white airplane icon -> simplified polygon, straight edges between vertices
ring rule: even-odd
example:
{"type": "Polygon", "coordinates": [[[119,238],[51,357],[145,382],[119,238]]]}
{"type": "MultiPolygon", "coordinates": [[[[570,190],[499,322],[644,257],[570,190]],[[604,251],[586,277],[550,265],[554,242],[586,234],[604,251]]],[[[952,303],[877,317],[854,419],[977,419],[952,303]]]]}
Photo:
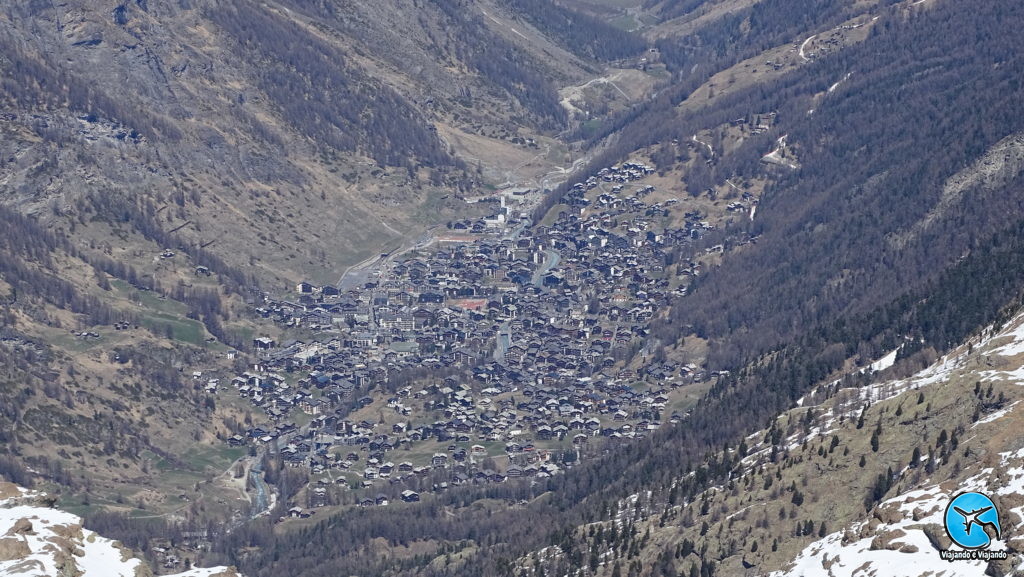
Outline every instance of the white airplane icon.
{"type": "Polygon", "coordinates": [[[992,506],[986,507],[969,512],[967,512],[960,508],[954,506],[953,509],[965,519],[964,526],[968,536],[971,532],[972,526],[976,524],[983,528],[987,525],[991,526],[995,530],[996,538],[1000,537],[999,527],[996,523],[989,521],[983,521],[979,519],[980,516],[993,508],[992,506]]]}

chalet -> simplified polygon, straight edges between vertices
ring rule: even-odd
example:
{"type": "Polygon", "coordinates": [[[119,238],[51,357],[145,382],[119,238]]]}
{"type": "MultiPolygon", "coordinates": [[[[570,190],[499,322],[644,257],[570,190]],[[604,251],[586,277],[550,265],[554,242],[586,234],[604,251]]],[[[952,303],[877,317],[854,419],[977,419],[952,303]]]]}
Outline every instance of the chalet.
{"type": "Polygon", "coordinates": [[[269,337],[259,337],[253,339],[253,349],[259,351],[264,351],[269,350],[276,347],[276,341],[269,337]]]}

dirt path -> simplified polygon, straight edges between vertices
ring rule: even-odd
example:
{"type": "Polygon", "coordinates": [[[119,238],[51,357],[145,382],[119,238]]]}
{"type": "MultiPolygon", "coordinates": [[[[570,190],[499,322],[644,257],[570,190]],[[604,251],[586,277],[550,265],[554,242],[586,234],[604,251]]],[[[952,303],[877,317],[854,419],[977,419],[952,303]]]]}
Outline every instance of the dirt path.
{"type": "Polygon", "coordinates": [[[535,162],[546,157],[550,152],[551,144],[545,144],[545,150],[528,160],[521,163],[505,173],[506,181],[497,186],[500,188],[514,186],[518,181],[513,181],[513,178],[518,170],[535,162]]]}
{"type": "Polygon", "coordinates": [[[696,143],[700,144],[704,146],[708,149],[710,157],[712,160],[715,156],[715,150],[710,144],[705,142],[698,139],[696,134],[692,136],[692,141],[696,143]]]}
{"type": "Polygon", "coordinates": [[[581,98],[584,90],[589,87],[595,84],[609,84],[628,101],[633,100],[615,83],[622,77],[622,72],[620,71],[613,74],[595,78],[579,86],[570,86],[562,89],[560,104],[569,112],[583,113],[584,112],[573,104],[572,100],[581,98]]]}
{"type": "Polygon", "coordinates": [[[788,167],[789,168],[795,170],[799,168],[799,166],[789,161],[785,160],[782,156],[782,152],[786,145],[786,139],[788,135],[782,135],[777,141],[777,147],[769,153],[763,156],[762,160],[769,163],[788,167]]]}
{"type": "Polygon", "coordinates": [[[805,49],[808,43],[810,43],[818,34],[814,34],[809,37],[803,41],[799,48],[798,52],[800,57],[805,61],[810,61],[810,58],[807,57],[805,53],[805,49]]]}

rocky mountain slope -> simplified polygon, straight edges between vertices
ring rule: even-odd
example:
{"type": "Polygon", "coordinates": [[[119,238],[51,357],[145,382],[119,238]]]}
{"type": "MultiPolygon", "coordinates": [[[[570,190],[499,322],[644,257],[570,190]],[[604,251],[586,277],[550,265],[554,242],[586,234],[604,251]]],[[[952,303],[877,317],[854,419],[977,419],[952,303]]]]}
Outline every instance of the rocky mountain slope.
{"type": "Polygon", "coordinates": [[[890,491],[877,490],[879,503],[853,522],[807,545],[797,556],[787,574],[812,575],[826,569],[829,575],[851,575],[863,568],[893,574],[1002,575],[1024,570],[1024,559],[1020,558],[1024,517],[1024,442],[1018,410],[1024,353],[1024,318],[1018,316],[1003,331],[991,331],[913,378],[882,383],[863,397],[882,403],[879,413],[896,412],[924,395],[926,406],[938,411],[926,426],[921,421],[928,417],[928,412],[915,419],[897,419],[897,429],[879,437],[880,453],[893,453],[915,445],[905,468],[894,469],[890,491]],[[938,550],[954,548],[943,530],[944,514],[953,496],[962,491],[976,491],[990,496],[1000,513],[1001,539],[993,539],[990,549],[1010,551],[1010,558],[1005,561],[964,560],[951,563],[940,558],[938,550]],[[945,431],[951,431],[963,440],[947,451],[945,431]]]}
{"type": "Polygon", "coordinates": [[[155,1],[103,5],[86,2],[21,5],[0,16],[0,50],[3,143],[0,188],[2,201],[60,227],[102,228],[129,215],[130,228],[173,231],[182,244],[202,247],[267,279],[315,277],[324,280],[342,266],[468,210],[449,193],[468,192],[520,162],[526,142],[564,129],[566,111],[559,105],[556,86],[579,80],[596,67],[525,22],[512,24],[515,14],[500,6],[476,1],[466,5],[351,2],[341,5],[315,2],[231,3],[204,1],[183,3],[155,1]],[[478,151],[458,150],[460,135],[482,139],[503,152],[480,161],[478,151]]]}
{"type": "MultiPolygon", "coordinates": [[[[8,577],[145,577],[153,575],[152,571],[130,551],[117,542],[105,538],[83,528],[80,517],[52,508],[53,500],[40,493],[29,491],[8,483],[0,483],[0,560],[0,575],[8,577]]],[[[191,569],[171,577],[241,577],[234,569],[225,567],[191,569]]]]}
{"type": "Polygon", "coordinates": [[[633,495],[611,506],[612,517],[579,526],[561,543],[518,561],[523,570],[551,569],[580,554],[590,574],[831,576],[1008,575],[1024,569],[1024,561],[1019,554],[1024,538],[1024,448],[1019,409],[1024,361],[1024,316],[1017,316],[1003,327],[987,329],[922,370],[906,378],[893,378],[893,353],[866,370],[858,369],[819,387],[800,400],[799,407],[772,419],[769,427],[716,454],[691,475],[703,476],[715,468],[726,467],[728,481],[685,499],[679,495],[686,477],[657,489],[633,495]],[[961,491],[980,491],[990,496],[997,507],[1002,532],[989,549],[1009,551],[1007,560],[946,561],[939,550],[957,549],[943,530],[943,516],[951,500],[961,491]]]}

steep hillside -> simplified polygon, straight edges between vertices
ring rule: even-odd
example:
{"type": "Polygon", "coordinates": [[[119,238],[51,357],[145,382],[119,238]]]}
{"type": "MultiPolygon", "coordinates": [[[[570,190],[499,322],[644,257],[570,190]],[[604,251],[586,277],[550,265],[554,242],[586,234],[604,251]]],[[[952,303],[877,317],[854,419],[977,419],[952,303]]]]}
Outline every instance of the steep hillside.
{"type": "MultiPolygon", "coordinates": [[[[602,55],[518,21],[517,12],[487,3],[428,3],[413,10],[404,2],[295,2],[263,3],[142,1],[107,5],[85,2],[24,4],[0,13],[0,296],[0,475],[27,483],[34,480],[62,494],[62,504],[86,515],[102,508],[189,519],[246,515],[250,505],[243,476],[227,470],[246,450],[223,447],[223,440],[252,420],[250,404],[215,399],[219,381],[246,364],[252,335],[276,331],[251,315],[261,287],[273,292],[305,279],[334,283],[347,265],[407,244],[454,218],[480,214],[461,197],[491,193],[495,185],[540,184],[566,150],[553,136],[567,122],[555,86],[580,80],[601,67],[602,55]]],[[[565,9],[562,24],[583,31],[603,24],[565,9]]],[[[617,30],[632,51],[642,50],[643,41],[617,30]]]]}
{"type": "Polygon", "coordinates": [[[246,366],[252,335],[276,332],[251,314],[262,287],[273,292],[304,279],[333,283],[349,264],[416,241],[427,231],[456,217],[481,215],[461,197],[489,194],[498,185],[546,186],[567,174],[567,148],[554,137],[568,122],[556,87],[583,81],[610,59],[644,50],[642,39],[565,8],[556,28],[542,30],[531,24],[543,6],[527,3],[517,9],[491,3],[315,2],[242,3],[142,1],[107,5],[87,2],[22,4],[0,14],[0,325],[0,475],[28,484],[34,481],[61,495],[62,504],[88,516],[101,509],[150,515],[186,522],[245,517],[251,504],[245,486],[245,449],[223,447],[223,440],[252,422],[251,404],[215,398],[230,374],[246,366]],[[620,40],[613,54],[586,34],[592,29],[620,40]]]}
{"type": "MultiPolygon", "coordinates": [[[[457,199],[520,164],[520,155],[536,156],[525,140],[547,142],[567,121],[556,87],[579,81],[596,68],[599,55],[585,45],[571,46],[582,58],[561,46],[578,44],[559,29],[539,30],[517,21],[516,11],[486,3],[427,3],[414,9],[402,3],[349,2],[343,6],[323,2],[229,3],[138,2],[104,6],[86,2],[22,5],[0,15],[2,141],[1,200],[60,228],[75,225],[102,232],[122,218],[134,230],[172,232],[182,244],[202,247],[265,280],[308,278],[327,281],[337,269],[471,210],[457,199]],[[480,137],[497,151],[482,160],[450,134],[480,137]]],[[[562,26],[585,31],[603,24],[564,9],[562,26]]],[[[643,41],[619,31],[632,53],[643,49],[643,41]]]]}
{"type": "MultiPolygon", "coordinates": [[[[10,111],[4,118],[4,201],[66,228],[70,222],[100,231],[131,213],[126,225],[137,230],[173,231],[188,244],[204,246],[265,278],[301,276],[323,270],[337,253],[351,257],[373,248],[392,234],[370,208],[375,192],[395,190],[375,177],[392,172],[398,182],[408,181],[409,216],[428,196],[415,186],[419,175],[396,171],[396,158],[417,158],[444,171],[453,163],[423,120],[406,101],[350,65],[346,71],[341,53],[320,44],[320,59],[308,63],[321,67],[328,58],[337,75],[306,69],[291,70],[289,78],[251,78],[235,54],[243,52],[230,34],[206,18],[211,7],[186,9],[155,4],[146,10],[132,3],[113,12],[90,5],[10,11],[2,25],[6,72],[3,92],[10,111]],[[314,89],[323,98],[333,91],[348,89],[349,98],[300,111],[287,109],[312,78],[324,83],[314,89]],[[385,119],[404,119],[403,142],[389,141],[388,126],[348,131],[363,112],[385,119]],[[364,179],[375,184],[353,190],[364,179]],[[371,159],[381,167],[366,166],[371,159]]],[[[294,43],[309,33],[281,16],[254,10],[253,25],[262,24],[265,38],[294,43]]],[[[270,44],[249,47],[253,63],[270,44]]]]}
{"type": "MultiPolygon", "coordinates": [[[[654,575],[834,575],[1004,575],[1021,568],[1020,549],[1024,519],[1019,506],[1024,502],[1024,438],[1020,434],[1021,368],[1024,364],[1024,316],[1017,316],[1000,329],[990,328],[910,378],[887,379],[894,354],[875,364],[876,375],[857,370],[808,393],[797,408],[771,420],[770,426],[723,452],[710,456],[706,468],[728,468],[728,480],[690,497],[682,497],[683,478],[663,489],[635,494],[611,506],[612,518],[580,526],[561,545],[541,555],[542,565],[551,569],[572,554],[582,553],[593,575],[623,574],[654,575]],[[999,511],[1002,536],[990,549],[1011,551],[1007,561],[945,561],[938,553],[952,547],[943,529],[943,515],[949,502],[961,491],[980,491],[992,497],[999,511]]],[[[534,562],[524,557],[519,565],[528,569],[534,562]]]]}
{"type": "MultiPolygon", "coordinates": [[[[0,483],[0,530],[4,535],[0,540],[0,575],[7,577],[145,577],[154,575],[141,561],[119,543],[102,537],[91,531],[82,528],[82,519],[51,507],[53,502],[43,494],[29,491],[8,483],[0,483]]],[[[197,568],[175,574],[171,577],[239,577],[234,568],[217,567],[201,569],[197,568]]]]}
{"type": "Polygon", "coordinates": [[[759,235],[757,246],[713,273],[674,320],[709,336],[729,335],[733,344],[763,350],[771,340],[835,315],[857,314],[934,278],[937,273],[1022,217],[1019,199],[1021,164],[1010,150],[1024,126],[1013,119],[1023,97],[1017,81],[1024,62],[1013,29],[1024,17],[1019,4],[987,4],[979,11],[954,3],[937,3],[922,11],[897,12],[866,42],[824,58],[772,87],[778,94],[795,91],[779,109],[776,130],[800,165],[797,170],[767,166],[782,173],[761,203],[751,233],[759,235]],[[1008,161],[990,170],[1000,176],[990,179],[971,176],[990,163],[984,154],[1005,156],[1008,161]],[[724,307],[730,315],[701,315],[724,307]],[[751,262],[774,263],[755,272],[751,262]],[[1008,27],[992,36],[994,22],[1008,27]],[[964,43],[977,47],[978,51],[963,51],[964,43]],[[970,101],[973,112],[960,115],[970,101]],[[766,299],[774,304],[769,312],[763,305],[766,299]]]}
{"type": "MultiPolygon", "coordinates": [[[[131,242],[133,250],[98,243],[81,248],[42,228],[37,222],[0,206],[0,380],[0,475],[29,487],[34,480],[54,489],[66,504],[86,510],[97,504],[188,514],[188,506],[202,507],[195,484],[221,474],[244,450],[224,451],[216,441],[245,420],[244,408],[213,400],[218,375],[233,369],[244,357],[228,345],[245,348],[244,336],[252,330],[252,322],[238,317],[245,306],[240,276],[234,280],[222,261],[199,251],[199,262],[126,231],[107,242],[131,242]]],[[[229,487],[208,492],[210,509],[248,508],[247,496],[228,506],[223,497],[239,499],[239,490],[229,487]]]]}
{"type": "Polygon", "coordinates": [[[594,168],[640,154],[652,159],[660,170],[674,175],[688,194],[720,202],[733,200],[757,203],[756,218],[735,218],[730,228],[710,236],[703,249],[722,244],[727,250],[756,236],[757,243],[738,252],[697,281],[656,336],[669,343],[686,334],[712,340],[712,368],[734,370],[772,348],[838,316],[849,318],[919,287],[1021,217],[1018,136],[1024,128],[1013,111],[1020,107],[1020,49],[1015,29],[1024,18],[1017,4],[988,3],[979,9],[948,2],[829,4],[800,26],[784,16],[799,3],[760,3],[746,10],[748,21],[704,25],[707,41],[662,48],[662,59],[670,61],[674,49],[684,66],[676,70],[680,81],[623,120],[616,138],[595,157],[594,168]],[[767,49],[758,59],[744,59],[747,41],[767,49]],[[696,67],[707,74],[685,72],[694,61],[688,50],[706,60],[696,67]],[[732,47],[731,39],[747,38],[734,50],[701,49],[705,45],[732,47]]]}

